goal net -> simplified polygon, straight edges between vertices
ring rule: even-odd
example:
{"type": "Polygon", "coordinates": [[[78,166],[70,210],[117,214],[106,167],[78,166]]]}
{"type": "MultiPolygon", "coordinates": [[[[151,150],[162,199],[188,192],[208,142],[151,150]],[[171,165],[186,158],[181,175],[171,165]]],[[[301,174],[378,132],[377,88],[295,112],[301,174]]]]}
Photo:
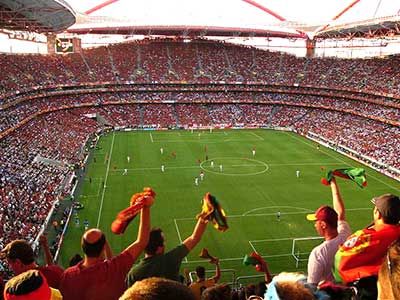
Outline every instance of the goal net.
{"type": "Polygon", "coordinates": [[[306,237],[302,238],[294,238],[292,242],[292,249],[291,253],[296,262],[296,268],[298,268],[299,263],[302,262],[307,261],[310,254],[313,248],[321,243],[323,239],[322,237],[306,237]]]}

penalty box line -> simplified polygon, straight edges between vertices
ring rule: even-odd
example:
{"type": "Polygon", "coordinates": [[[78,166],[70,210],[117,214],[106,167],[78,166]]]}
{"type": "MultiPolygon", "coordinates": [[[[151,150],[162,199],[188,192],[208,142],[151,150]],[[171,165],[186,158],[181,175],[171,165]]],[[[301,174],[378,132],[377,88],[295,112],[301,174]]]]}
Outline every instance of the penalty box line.
{"type": "MultiPolygon", "coordinates": [[[[273,213],[264,213],[250,214],[232,215],[228,215],[225,217],[230,218],[253,217],[258,216],[276,216],[276,212],[271,212],[273,213]]],[[[281,212],[281,218],[286,215],[292,215],[303,214],[311,212],[312,212],[316,211],[312,209],[303,208],[302,207],[303,211],[281,212]]],[[[192,217],[188,217],[184,218],[174,218],[174,222],[191,220],[196,220],[196,218],[192,217]]],[[[367,207],[363,208],[351,208],[345,210],[347,211],[356,211],[367,210],[371,210],[371,207],[367,207]]],[[[273,206],[276,207],[278,206],[273,206]]]]}

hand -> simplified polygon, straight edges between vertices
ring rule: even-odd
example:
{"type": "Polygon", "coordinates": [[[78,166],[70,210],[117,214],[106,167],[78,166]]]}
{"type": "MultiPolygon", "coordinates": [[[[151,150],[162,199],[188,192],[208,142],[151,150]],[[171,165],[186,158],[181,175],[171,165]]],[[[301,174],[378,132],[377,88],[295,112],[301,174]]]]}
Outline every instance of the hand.
{"type": "Polygon", "coordinates": [[[219,263],[219,258],[215,257],[211,258],[213,259],[210,259],[209,263],[212,264],[218,265],[219,263]]]}
{"type": "Polygon", "coordinates": [[[39,241],[41,245],[46,245],[48,243],[47,236],[47,235],[43,233],[41,236],[40,234],[39,241]]]}
{"type": "Polygon", "coordinates": [[[154,201],[154,197],[150,196],[145,196],[142,201],[144,202],[144,206],[147,207],[151,207],[149,206],[153,205],[154,201]]]}

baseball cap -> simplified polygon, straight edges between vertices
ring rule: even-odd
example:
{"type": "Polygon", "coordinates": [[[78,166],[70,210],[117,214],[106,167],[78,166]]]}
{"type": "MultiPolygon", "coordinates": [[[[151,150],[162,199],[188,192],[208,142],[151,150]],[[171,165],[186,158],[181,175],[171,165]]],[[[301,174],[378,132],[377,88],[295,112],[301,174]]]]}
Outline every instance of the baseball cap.
{"type": "Polygon", "coordinates": [[[329,224],[333,224],[332,225],[336,224],[338,220],[338,216],[336,212],[332,207],[328,206],[322,206],[313,214],[308,214],[307,216],[307,220],[312,221],[321,220],[319,221],[324,221],[329,224]]]}
{"type": "Polygon", "coordinates": [[[12,260],[19,259],[20,259],[22,263],[27,264],[28,264],[34,261],[34,253],[29,243],[25,240],[19,239],[20,240],[15,240],[9,243],[1,250],[0,254],[0,258],[7,258],[12,260]]]}
{"type": "Polygon", "coordinates": [[[397,224],[400,220],[400,201],[399,197],[392,194],[385,194],[378,197],[373,198],[371,201],[377,208],[379,212],[380,212],[384,219],[385,223],[392,224],[397,224]]]}

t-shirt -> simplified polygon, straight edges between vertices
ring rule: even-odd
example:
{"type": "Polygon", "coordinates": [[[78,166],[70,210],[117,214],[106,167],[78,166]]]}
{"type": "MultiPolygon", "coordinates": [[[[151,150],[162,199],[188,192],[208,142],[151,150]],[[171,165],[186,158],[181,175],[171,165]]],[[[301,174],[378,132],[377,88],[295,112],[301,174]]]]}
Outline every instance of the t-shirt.
{"type": "Polygon", "coordinates": [[[133,285],[137,281],[147,278],[152,277],[157,277],[166,278],[172,280],[179,281],[179,271],[181,263],[184,257],[189,253],[189,249],[183,244],[181,244],[170,251],[166,253],[162,254],[157,254],[143,259],[136,265],[132,267],[128,274],[126,279],[128,287],[133,285]]]}
{"type": "Polygon", "coordinates": [[[193,292],[196,296],[198,300],[200,300],[202,294],[205,289],[212,286],[216,283],[214,279],[211,278],[200,282],[193,282],[189,287],[193,292]]]}
{"type": "Polygon", "coordinates": [[[123,293],[126,289],[125,280],[126,275],[134,262],[133,258],[129,252],[122,252],[121,254],[110,259],[107,259],[92,266],[85,268],[83,266],[83,261],[80,262],[75,266],[66,269],[61,279],[60,290],[63,296],[63,300],[117,300],[123,293]]]}
{"type": "Polygon", "coordinates": [[[400,237],[400,225],[395,225],[385,224],[381,230],[377,231],[373,228],[368,228],[360,230],[349,236],[343,244],[339,248],[335,256],[334,270],[333,271],[335,279],[339,282],[350,283],[361,278],[372,276],[376,276],[387,252],[388,248],[392,242],[400,237]]]}
{"type": "Polygon", "coordinates": [[[332,270],[334,263],[334,258],[337,251],[339,247],[346,239],[351,233],[350,227],[346,221],[338,221],[338,235],[333,239],[324,242],[313,249],[310,254],[308,262],[308,275],[307,282],[313,284],[317,285],[322,280],[334,281],[334,278],[332,270]]]}

